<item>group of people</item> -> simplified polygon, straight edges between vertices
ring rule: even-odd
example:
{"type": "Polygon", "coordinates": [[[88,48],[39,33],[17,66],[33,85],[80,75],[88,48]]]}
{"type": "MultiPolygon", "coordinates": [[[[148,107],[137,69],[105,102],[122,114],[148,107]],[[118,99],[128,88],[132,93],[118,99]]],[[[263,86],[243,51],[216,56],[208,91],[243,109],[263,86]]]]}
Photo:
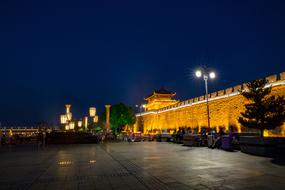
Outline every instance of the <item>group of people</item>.
{"type": "Polygon", "coordinates": [[[135,134],[133,133],[127,133],[123,135],[123,140],[126,142],[130,142],[128,143],[133,142],[135,141],[135,134]]]}
{"type": "Polygon", "coordinates": [[[0,146],[4,144],[12,144],[13,142],[12,143],[13,139],[13,135],[12,130],[6,131],[6,129],[3,133],[2,130],[0,130],[0,146]]]}
{"type": "Polygon", "coordinates": [[[193,135],[197,134],[195,138],[195,140],[197,143],[197,144],[201,145],[201,146],[206,144],[207,136],[207,130],[204,128],[203,127],[199,133],[194,131],[192,128],[188,127],[186,128],[181,127],[177,130],[175,130],[172,136],[173,137],[175,142],[182,142],[183,140],[184,135],[193,135]]]}
{"type": "Polygon", "coordinates": [[[110,132],[105,131],[101,131],[99,132],[98,132],[94,134],[97,138],[99,143],[103,143],[108,141],[109,140],[113,140],[115,139],[114,135],[110,132]]]}
{"type": "MultiPolygon", "coordinates": [[[[223,128],[219,128],[219,132],[217,132],[215,128],[210,131],[209,131],[205,128],[203,128],[199,131],[201,132],[196,132],[192,129],[189,127],[185,128],[181,127],[177,130],[175,130],[172,136],[173,137],[175,142],[183,142],[183,137],[186,135],[191,135],[195,136],[195,140],[196,144],[200,146],[204,146],[208,145],[209,148],[221,148],[222,144],[222,139],[224,135],[226,135],[223,128]],[[209,134],[212,137],[208,138],[209,134]],[[211,140],[210,141],[210,142],[207,141],[211,140]]],[[[228,131],[228,138],[234,139],[233,130],[233,129],[231,126],[228,131]]]]}
{"type": "Polygon", "coordinates": [[[212,139],[211,137],[212,141],[213,142],[208,143],[209,148],[221,148],[222,146],[222,144],[223,136],[227,135],[227,138],[231,139],[231,141],[233,141],[237,138],[234,136],[233,129],[232,127],[229,127],[228,134],[225,133],[223,128],[220,128],[218,133],[217,134],[216,129],[213,129],[211,133],[212,139]]]}

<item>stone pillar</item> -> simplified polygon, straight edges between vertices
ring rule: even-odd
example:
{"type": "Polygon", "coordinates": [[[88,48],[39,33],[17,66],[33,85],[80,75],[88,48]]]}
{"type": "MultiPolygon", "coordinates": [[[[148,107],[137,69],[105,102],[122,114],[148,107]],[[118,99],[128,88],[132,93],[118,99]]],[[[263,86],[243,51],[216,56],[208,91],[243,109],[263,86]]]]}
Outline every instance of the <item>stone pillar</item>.
{"type": "Polygon", "coordinates": [[[110,109],[111,105],[105,105],[106,111],[106,130],[109,131],[110,129],[110,109]]]}

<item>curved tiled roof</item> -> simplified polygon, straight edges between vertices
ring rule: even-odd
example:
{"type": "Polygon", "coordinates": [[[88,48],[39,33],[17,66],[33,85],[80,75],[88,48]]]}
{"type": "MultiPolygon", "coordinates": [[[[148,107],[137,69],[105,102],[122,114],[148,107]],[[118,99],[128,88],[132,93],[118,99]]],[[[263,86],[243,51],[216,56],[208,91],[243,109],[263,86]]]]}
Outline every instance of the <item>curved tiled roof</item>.
{"type": "Polygon", "coordinates": [[[155,94],[168,94],[173,96],[177,94],[175,92],[171,92],[162,87],[160,89],[156,90],[151,94],[144,99],[147,99],[155,94]]]}

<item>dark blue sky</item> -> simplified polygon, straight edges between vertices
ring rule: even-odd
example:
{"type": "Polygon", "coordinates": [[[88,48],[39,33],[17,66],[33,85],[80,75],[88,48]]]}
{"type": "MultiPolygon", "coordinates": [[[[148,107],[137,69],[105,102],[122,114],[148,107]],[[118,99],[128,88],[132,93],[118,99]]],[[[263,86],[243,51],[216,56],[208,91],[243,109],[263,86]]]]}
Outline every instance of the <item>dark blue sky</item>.
{"type": "Polygon", "coordinates": [[[3,125],[29,124],[42,120],[56,122],[60,113],[64,111],[64,103],[70,102],[76,115],[84,114],[89,106],[93,105],[102,110],[104,104],[122,102],[132,105],[141,103],[144,97],[154,90],[163,86],[177,93],[177,98],[182,100],[203,94],[204,90],[203,81],[195,79],[191,74],[194,69],[201,65],[207,64],[218,72],[218,78],[209,84],[210,91],[222,89],[247,81],[268,75],[285,71],[285,1],[279,0],[231,0],[217,1],[213,0],[185,1],[116,1],[106,0],[94,1],[51,0],[47,1],[31,0],[21,1],[1,0],[0,5],[0,105],[0,120],[3,125]]]}

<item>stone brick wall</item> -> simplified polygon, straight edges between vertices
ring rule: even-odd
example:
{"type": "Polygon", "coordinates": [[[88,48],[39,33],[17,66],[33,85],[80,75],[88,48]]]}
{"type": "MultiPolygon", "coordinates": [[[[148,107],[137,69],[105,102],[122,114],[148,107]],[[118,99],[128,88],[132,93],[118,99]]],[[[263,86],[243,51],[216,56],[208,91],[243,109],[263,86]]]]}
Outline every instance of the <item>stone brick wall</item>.
{"type": "MultiPolygon", "coordinates": [[[[137,114],[137,122],[135,125],[135,130],[143,130],[144,133],[155,133],[164,130],[172,131],[181,127],[189,127],[199,129],[207,126],[207,117],[206,104],[202,96],[187,100],[182,102],[182,103],[171,106],[149,113],[143,113],[141,116],[137,114]]],[[[249,131],[247,129],[242,127],[238,122],[238,117],[240,116],[240,112],[244,112],[244,106],[247,101],[244,97],[239,94],[239,90],[247,89],[244,83],[243,85],[239,85],[216,92],[211,93],[211,97],[209,99],[209,104],[211,123],[211,128],[216,128],[223,127],[227,130],[231,125],[239,132],[249,131]]],[[[279,76],[275,75],[267,77],[270,83],[277,86],[272,86],[272,94],[285,96],[285,73],[281,73],[279,76]]],[[[282,128],[270,133],[276,133],[285,135],[285,123],[282,128]]]]}

